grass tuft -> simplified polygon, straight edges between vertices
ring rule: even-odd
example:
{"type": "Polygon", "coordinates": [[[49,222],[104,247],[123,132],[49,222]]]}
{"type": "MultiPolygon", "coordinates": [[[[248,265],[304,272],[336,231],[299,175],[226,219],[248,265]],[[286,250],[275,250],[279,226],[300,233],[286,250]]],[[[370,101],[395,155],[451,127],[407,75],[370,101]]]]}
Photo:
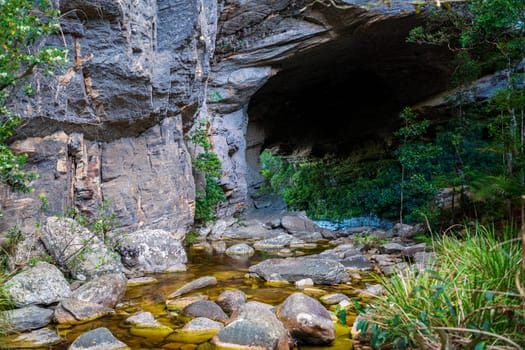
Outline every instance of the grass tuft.
{"type": "Polygon", "coordinates": [[[416,349],[523,349],[525,345],[525,324],[524,313],[525,301],[521,292],[524,276],[521,272],[522,256],[521,242],[510,239],[510,234],[504,234],[498,238],[493,228],[476,225],[474,227],[465,229],[460,237],[452,236],[443,236],[435,241],[436,259],[432,267],[424,270],[416,268],[400,272],[389,279],[381,278],[386,290],[386,294],[375,299],[367,310],[358,326],[362,334],[369,334],[368,340],[373,348],[416,349]]]}

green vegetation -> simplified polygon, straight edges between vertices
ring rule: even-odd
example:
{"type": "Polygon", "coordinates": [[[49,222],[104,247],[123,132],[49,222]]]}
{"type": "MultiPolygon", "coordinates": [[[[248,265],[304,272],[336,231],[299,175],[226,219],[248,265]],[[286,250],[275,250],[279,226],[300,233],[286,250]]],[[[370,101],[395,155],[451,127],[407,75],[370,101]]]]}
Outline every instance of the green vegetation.
{"type": "Polygon", "coordinates": [[[451,349],[455,348],[476,349],[503,349],[505,345],[513,349],[521,349],[525,344],[525,317],[524,313],[525,297],[518,282],[522,253],[520,243],[506,235],[499,239],[493,230],[479,225],[472,228],[466,227],[461,237],[444,236],[434,241],[436,257],[432,267],[402,271],[390,279],[380,278],[386,289],[386,295],[375,298],[364,314],[358,327],[364,335],[368,331],[370,344],[375,348],[390,346],[399,349],[415,348],[422,349],[451,349]]]}
{"type": "Polygon", "coordinates": [[[423,216],[436,216],[432,213],[431,202],[438,188],[437,179],[440,168],[437,158],[442,148],[432,143],[421,141],[430,123],[425,120],[419,120],[417,115],[407,107],[400,115],[404,125],[398,130],[399,146],[395,151],[382,153],[383,159],[371,161],[357,157],[313,159],[296,159],[280,157],[269,150],[263,151],[260,156],[261,172],[266,184],[260,189],[264,193],[272,192],[280,194],[291,210],[306,210],[308,215],[317,219],[340,220],[355,216],[372,215],[393,220],[406,218],[409,222],[420,221],[423,216]]]}
{"type": "Polygon", "coordinates": [[[48,0],[33,1],[27,0],[2,0],[0,4],[0,181],[9,186],[12,190],[27,192],[32,189],[27,184],[37,176],[32,173],[25,173],[22,169],[26,159],[26,155],[15,155],[8,146],[4,143],[6,139],[12,136],[15,129],[20,124],[21,118],[14,113],[7,104],[9,97],[21,91],[28,96],[33,96],[36,92],[28,79],[34,74],[52,74],[52,69],[66,62],[66,50],[44,44],[46,36],[59,32],[60,26],[58,20],[59,12],[53,8],[52,2],[48,0]]]}
{"type": "Polygon", "coordinates": [[[204,176],[205,183],[203,191],[198,189],[196,194],[195,217],[196,222],[204,224],[215,220],[215,212],[217,205],[226,200],[225,194],[219,184],[219,179],[221,175],[221,163],[218,157],[212,150],[211,144],[208,138],[206,123],[202,123],[200,127],[194,130],[190,136],[190,141],[195,145],[202,149],[192,161],[194,169],[204,176]]]}

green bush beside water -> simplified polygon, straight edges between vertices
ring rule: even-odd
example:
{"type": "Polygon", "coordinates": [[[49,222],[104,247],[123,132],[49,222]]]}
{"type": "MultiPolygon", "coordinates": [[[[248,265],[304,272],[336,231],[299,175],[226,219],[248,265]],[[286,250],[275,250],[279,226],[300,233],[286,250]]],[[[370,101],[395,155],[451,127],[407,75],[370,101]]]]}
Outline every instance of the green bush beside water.
{"type": "Polygon", "coordinates": [[[525,345],[525,295],[522,290],[524,283],[521,243],[510,235],[497,236],[493,230],[479,225],[472,228],[467,228],[458,236],[444,236],[434,241],[436,257],[432,264],[425,267],[402,271],[391,278],[379,278],[386,290],[386,294],[371,300],[370,304],[358,326],[364,335],[368,331],[370,344],[375,348],[416,349],[522,349],[525,345]]]}

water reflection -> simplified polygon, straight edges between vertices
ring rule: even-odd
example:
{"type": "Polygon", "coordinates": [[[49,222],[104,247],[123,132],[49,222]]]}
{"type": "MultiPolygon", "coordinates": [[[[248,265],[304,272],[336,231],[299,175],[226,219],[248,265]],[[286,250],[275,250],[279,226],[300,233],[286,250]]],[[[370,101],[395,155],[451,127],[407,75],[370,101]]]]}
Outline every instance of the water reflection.
{"type": "MultiPolygon", "coordinates": [[[[124,298],[117,308],[115,314],[88,323],[66,327],[59,326],[59,332],[65,341],[60,345],[48,349],[55,350],[64,350],[80,334],[99,327],[107,327],[118,339],[129,345],[132,350],[147,349],[202,349],[204,345],[181,343],[176,343],[163,336],[156,337],[151,335],[144,337],[131,334],[129,327],[123,321],[138,311],[147,311],[152,313],[159,322],[176,330],[180,329],[188,319],[166,309],[166,297],[185,284],[202,276],[215,276],[218,281],[217,285],[193,291],[183,296],[196,295],[205,295],[211,300],[215,300],[219,294],[228,289],[241,289],[247,296],[249,301],[258,301],[276,305],[282,302],[289,295],[297,291],[294,284],[277,286],[266,283],[262,280],[246,277],[249,267],[272,256],[265,252],[258,252],[250,258],[230,257],[224,254],[204,250],[188,249],[188,268],[185,272],[151,275],[157,279],[159,283],[129,287],[124,298]]],[[[343,327],[339,325],[335,342],[329,347],[302,347],[298,349],[334,350],[351,349],[351,345],[348,326],[343,327]]],[[[316,286],[306,293],[316,298],[318,293],[344,293],[351,297],[355,296],[355,290],[363,285],[343,285],[339,286],[316,286]]],[[[355,316],[349,314],[347,319],[350,324],[355,316]]],[[[309,250],[308,254],[316,253],[316,250],[309,250]]],[[[206,344],[205,348],[213,348],[206,344]]],[[[366,279],[359,282],[364,283],[366,279]]]]}

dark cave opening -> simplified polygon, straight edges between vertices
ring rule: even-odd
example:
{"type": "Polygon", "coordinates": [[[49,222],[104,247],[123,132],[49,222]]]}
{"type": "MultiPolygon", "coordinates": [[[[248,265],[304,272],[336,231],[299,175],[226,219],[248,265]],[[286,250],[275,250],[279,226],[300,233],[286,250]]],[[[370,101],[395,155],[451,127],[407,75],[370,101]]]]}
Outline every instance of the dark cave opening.
{"type": "Polygon", "coordinates": [[[329,42],[298,53],[274,66],[278,71],[251,99],[248,108],[247,159],[252,185],[256,182],[258,169],[258,156],[263,149],[277,148],[282,155],[298,154],[315,157],[348,155],[357,148],[364,147],[371,142],[389,144],[394,131],[399,127],[399,113],[405,106],[411,106],[447,89],[452,70],[453,53],[444,47],[407,43],[406,39],[411,28],[417,26],[421,18],[414,16],[405,16],[377,22],[367,25],[365,30],[347,28],[338,33],[337,38],[329,42]]]}

